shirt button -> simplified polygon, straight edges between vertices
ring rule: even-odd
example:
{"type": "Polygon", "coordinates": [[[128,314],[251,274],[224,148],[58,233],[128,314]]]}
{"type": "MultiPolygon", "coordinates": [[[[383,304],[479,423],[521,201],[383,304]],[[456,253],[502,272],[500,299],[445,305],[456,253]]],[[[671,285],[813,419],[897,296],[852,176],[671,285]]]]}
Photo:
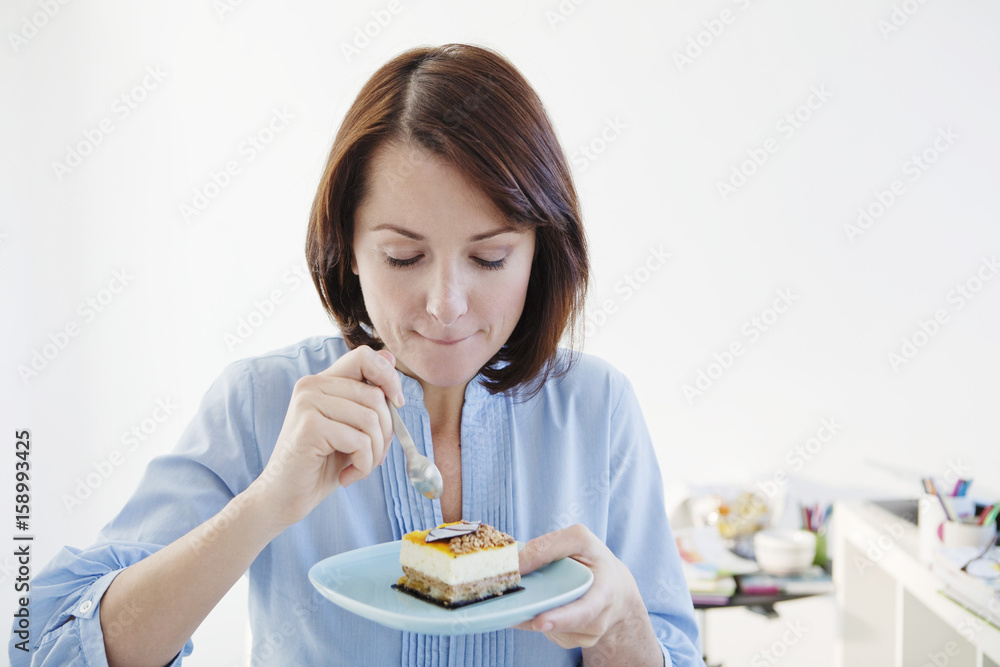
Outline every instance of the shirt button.
{"type": "Polygon", "coordinates": [[[92,608],[93,604],[91,600],[87,600],[80,604],[79,609],[80,613],[86,613],[92,608]]]}

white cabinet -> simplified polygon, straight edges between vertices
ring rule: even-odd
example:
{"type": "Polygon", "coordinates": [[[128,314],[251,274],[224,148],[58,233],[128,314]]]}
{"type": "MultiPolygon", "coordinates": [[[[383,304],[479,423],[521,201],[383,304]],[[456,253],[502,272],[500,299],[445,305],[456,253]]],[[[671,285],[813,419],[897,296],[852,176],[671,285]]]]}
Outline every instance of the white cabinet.
{"type": "Polygon", "coordinates": [[[835,520],[833,553],[838,617],[835,665],[841,667],[1000,667],[1000,630],[955,603],[940,593],[941,586],[926,564],[919,563],[917,531],[915,526],[878,507],[862,501],[837,503],[833,515],[835,520]]]}

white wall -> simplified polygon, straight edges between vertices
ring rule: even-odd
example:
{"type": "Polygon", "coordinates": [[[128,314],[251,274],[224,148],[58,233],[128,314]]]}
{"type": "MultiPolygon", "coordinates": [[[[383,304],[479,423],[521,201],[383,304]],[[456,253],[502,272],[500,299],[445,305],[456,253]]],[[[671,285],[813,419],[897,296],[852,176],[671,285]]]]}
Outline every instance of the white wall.
{"type": "MultiPolygon", "coordinates": [[[[975,471],[979,492],[998,493],[1000,280],[991,280],[960,306],[954,288],[994,274],[1000,246],[997,198],[1000,83],[1000,8],[994,3],[728,1],[667,3],[617,2],[406,2],[360,53],[347,59],[341,48],[390,4],[206,0],[157,4],[120,2],[69,3],[47,18],[37,0],[10,0],[0,8],[3,159],[0,163],[0,291],[4,304],[1,432],[10,444],[16,429],[31,428],[36,571],[63,544],[85,546],[129,496],[149,459],[170,449],[211,381],[229,361],[331,330],[311,285],[299,279],[306,214],[335,128],[363,81],[387,58],[415,44],[467,41],[496,47],[516,63],[540,92],[574,165],[592,248],[595,280],[586,349],[626,370],[640,394],[672,500],[690,483],[758,481],[791,472],[803,497],[912,492],[916,487],[868,465],[868,459],[943,476],[952,463],[975,471]],[[277,289],[284,301],[246,341],[232,349],[223,338],[277,289]],[[241,169],[201,213],[186,221],[180,210],[231,160],[241,169]],[[130,452],[121,435],[151,417],[159,399],[177,405],[172,415],[130,452]],[[807,463],[785,458],[816,433],[825,418],[843,426],[807,463]],[[290,123],[251,159],[244,141],[266,127],[277,109],[291,115],[290,123]],[[72,509],[64,501],[117,450],[121,464],[72,509]],[[867,229],[844,229],[898,179],[896,199],[867,229]],[[743,331],[784,292],[793,304],[754,340],[743,331]],[[129,282],[99,313],[79,309],[122,270],[129,282]],[[105,121],[101,141],[68,172],[53,166],[105,121]],[[718,188],[747,158],[768,159],[725,198],[718,188]],[[949,133],[936,162],[915,173],[910,161],[949,133]],[[896,369],[888,357],[915,335],[926,345],[896,369]],[[709,366],[735,342],[745,351],[726,370],[709,366]],[[21,379],[36,350],[54,356],[37,375],[21,379]],[[684,395],[702,370],[717,376],[699,397],[684,395]],[[927,341],[917,332],[937,311],[946,320],[927,341]],[[80,328],[62,349],[44,348],[72,323],[80,328]],[[652,248],[670,253],[665,264],[647,273],[652,248]],[[119,100],[146,81],[134,110],[119,100]],[[780,119],[797,111],[804,120],[795,128],[780,119]]],[[[240,660],[241,638],[202,630],[200,665],[240,660]]],[[[238,612],[227,612],[213,627],[243,629],[238,612]]],[[[11,603],[9,570],[3,569],[2,617],[11,603]]],[[[3,473],[0,493],[9,499],[11,474],[3,473]]]]}

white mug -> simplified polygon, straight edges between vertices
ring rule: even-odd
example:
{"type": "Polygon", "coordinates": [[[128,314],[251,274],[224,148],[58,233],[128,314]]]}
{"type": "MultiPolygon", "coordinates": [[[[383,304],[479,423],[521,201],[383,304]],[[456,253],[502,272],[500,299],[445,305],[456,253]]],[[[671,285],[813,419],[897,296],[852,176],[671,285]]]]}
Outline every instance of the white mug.
{"type": "MultiPolygon", "coordinates": [[[[919,556],[921,561],[929,563],[933,560],[934,550],[943,545],[944,529],[944,524],[948,522],[938,496],[924,493],[919,500],[918,511],[919,556]]],[[[974,516],[975,508],[975,503],[971,496],[943,496],[944,500],[952,519],[974,516]]]]}
{"type": "Polygon", "coordinates": [[[943,546],[950,547],[975,547],[979,549],[985,549],[987,545],[993,542],[996,536],[996,524],[992,523],[981,526],[974,522],[945,521],[943,527],[943,546]]]}

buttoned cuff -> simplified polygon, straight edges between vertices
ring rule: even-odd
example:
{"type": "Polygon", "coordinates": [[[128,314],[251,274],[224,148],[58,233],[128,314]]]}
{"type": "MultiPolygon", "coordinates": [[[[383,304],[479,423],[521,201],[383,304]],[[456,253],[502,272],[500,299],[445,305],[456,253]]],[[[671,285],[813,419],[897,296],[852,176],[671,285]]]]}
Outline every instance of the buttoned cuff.
{"type": "MultiPolygon", "coordinates": [[[[77,641],[87,665],[108,665],[105,649],[105,635],[112,637],[132,631],[131,625],[141,607],[131,600],[119,614],[117,618],[104,620],[107,627],[103,627],[100,615],[100,600],[114,579],[122,570],[117,570],[103,575],[87,588],[74,606],[64,612],[76,618],[68,621],[67,625],[71,626],[61,633],[57,630],[53,641],[60,643],[67,641],[73,643],[73,635],[78,635],[77,641]]],[[[189,656],[193,649],[193,642],[189,639],[183,648],[167,666],[174,667],[181,665],[182,658],[189,656]]],[[[47,642],[43,639],[40,652],[47,642]]]]}

